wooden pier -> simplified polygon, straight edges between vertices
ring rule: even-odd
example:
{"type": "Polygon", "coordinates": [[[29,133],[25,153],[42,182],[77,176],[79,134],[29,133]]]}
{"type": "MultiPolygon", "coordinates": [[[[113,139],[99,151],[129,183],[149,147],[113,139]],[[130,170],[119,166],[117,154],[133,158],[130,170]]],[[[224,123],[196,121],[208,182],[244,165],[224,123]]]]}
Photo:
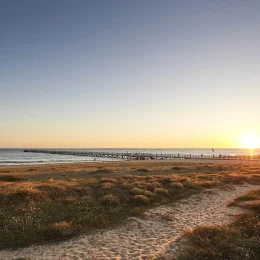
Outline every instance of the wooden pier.
{"type": "Polygon", "coordinates": [[[79,156],[92,157],[99,158],[97,157],[114,159],[133,160],[152,160],[187,159],[195,159],[230,160],[260,160],[260,155],[256,155],[252,156],[248,155],[233,156],[225,155],[213,156],[206,155],[200,154],[202,155],[182,154],[164,154],[160,153],[156,154],[148,153],[118,153],[108,152],[76,151],[54,150],[45,150],[31,149],[27,149],[22,152],[38,153],[55,154],[66,155],[79,156]]]}

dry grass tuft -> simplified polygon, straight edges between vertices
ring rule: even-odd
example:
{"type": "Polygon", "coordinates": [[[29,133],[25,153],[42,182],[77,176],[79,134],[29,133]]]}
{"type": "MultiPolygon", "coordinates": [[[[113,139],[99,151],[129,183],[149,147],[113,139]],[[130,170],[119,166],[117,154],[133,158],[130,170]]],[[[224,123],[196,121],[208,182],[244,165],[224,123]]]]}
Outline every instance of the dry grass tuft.
{"type": "Polygon", "coordinates": [[[100,169],[93,172],[93,173],[97,173],[102,174],[109,173],[107,174],[115,173],[115,170],[114,169],[104,168],[105,169],[100,169]]]}
{"type": "Polygon", "coordinates": [[[159,182],[154,181],[149,184],[153,185],[155,187],[162,187],[162,184],[159,182]]]}
{"type": "Polygon", "coordinates": [[[0,182],[16,182],[23,181],[23,179],[17,176],[13,175],[0,175],[0,182]]]}
{"type": "Polygon", "coordinates": [[[179,189],[183,189],[184,188],[183,184],[179,182],[174,182],[176,183],[171,183],[170,186],[172,188],[179,189]]]}
{"type": "Polygon", "coordinates": [[[114,195],[106,195],[102,197],[101,198],[100,200],[102,204],[112,206],[116,206],[118,205],[120,201],[118,197],[114,195]]]}
{"type": "Polygon", "coordinates": [[[34,172],[38,170],[34,168],[30,168],[26,170],[29,172],[34,172]]]}
{"type": "Polygon", "coordinates": [[[118,181],[114,178],[101,178],[100,181],[102,183],[115,183],[118,181]]]}
{"type": "Polygon", "coordinates": [[[175,166],[171,169],[174,170],[179,171],[185,169],[187,168],[185,167],[179,166],[175,166]]]}
{"type": "Polygon", "coordinates": [[[161,188],[156,188],[155,191],[156,194],[164,196],[169,196],[169,191],[167,189],[161,188]]]}
{"type": "Polygon", "coordinates": [[[134,184],[125,182],[122,183],[122,188],[125,189],[129,189],[133,188],[134,184]]]}
{"type": "Polygon", "coordinates": [[[106,190],[111,189],[115,187],[115,184],[110,182],[107,182],[103,183],[103,184],[101,188],[102,190],[106,190]]]}
{"type": "Polygon", "coordinates": [[[151,171],[147,168],[140,168],[135,170],[137,172],[147,173],[151,171]]]}
{"type": "Polygon", "coordinates": [[[19,258],[14,258],[14,260],[31,260],[31,258],[29,257],[17,257],[19,258]]]}
{"type": "Polygon", "coordinates": [[[147,183],[146,186],[147,189],[151,191],[154,191],[157,186],[155,184],[151,183],[147,183]]]}
{"type": "Polygon", "coordinates": [[[260,259],[260,248],[259,244],[260,232],[260,203],[256,202],[260,200],[260,190],[256,190],[248,193],[235,199],[232,205],[241,206],[252,211],[239,215],[235,221],[229,225],[213,227],[197,227],[193,232],[189,232],[185,235],[188,239],[191,245],[179,258],[183,260],[193,259],[195,260],[214,259],[218,260],[227,259],[234,259],[238,260],[251,259],[260,259]]]}
{"type": "Polygon", "coordinates": [[[52,224],[52,226],[50,227],[54,228],[52,229],[62,236],[68,236],[72,234],[71,225],[71,223],[64,221],[63,221],[56,223],[52,224]]]}
{"type": "Polygon", "coordinates": [[[135,195],[134,197],[134,201],[138,204],[148,204],[150,200],[146,196],[142,195],[135,195]]]}
{"type": "Polygon", "coordinates": [[[152,192],[142,189],[138,188],[132,188],[130,191],[130,193],[137,195],[141,195],[148,196],[152,195],[152,192]]]}

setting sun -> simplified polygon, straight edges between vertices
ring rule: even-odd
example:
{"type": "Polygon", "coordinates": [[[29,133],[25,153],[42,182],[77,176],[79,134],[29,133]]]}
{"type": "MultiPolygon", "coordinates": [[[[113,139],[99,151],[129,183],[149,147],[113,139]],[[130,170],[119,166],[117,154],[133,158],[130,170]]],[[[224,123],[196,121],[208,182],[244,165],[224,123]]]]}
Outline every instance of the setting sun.
{"type": "Polygon", "coordinates": [[[244,148],[250,148],[248,149],[254,148],[258,148],[260,144],[260,137],[253,134],[249,135],[246,135],[241,138],[241,142],[244,148]]]}

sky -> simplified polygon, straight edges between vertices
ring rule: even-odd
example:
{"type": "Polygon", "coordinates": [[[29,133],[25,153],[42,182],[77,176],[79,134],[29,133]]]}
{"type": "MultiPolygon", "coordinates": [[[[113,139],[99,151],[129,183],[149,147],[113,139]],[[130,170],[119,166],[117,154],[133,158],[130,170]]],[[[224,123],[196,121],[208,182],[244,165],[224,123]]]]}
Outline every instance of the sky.
{"type": "Polygon", "coordinates": [[[0,0],[0,148],[125,148],[178,148],[241,147],[240,138],[249,133],[260,134],[260,47],[260,1],[220,0],[178,0],[117,0],[87,0],[43,0],[0,0]]]}

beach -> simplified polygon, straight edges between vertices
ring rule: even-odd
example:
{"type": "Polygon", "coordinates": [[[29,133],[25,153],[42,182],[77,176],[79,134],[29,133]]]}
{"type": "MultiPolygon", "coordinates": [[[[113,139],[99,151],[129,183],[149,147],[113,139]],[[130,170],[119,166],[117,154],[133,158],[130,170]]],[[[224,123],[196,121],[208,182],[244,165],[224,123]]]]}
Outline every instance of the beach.
{"type": "Polygon", "coordinates": [[[260,48],[260,1],[92,1],[26,1],[1,1],[0,15],[1,19],[0,64],[1,85],[0,90],[1,131],[0,138],[0,260],[260,260],[260,126],[259,122],[260,114],[260,48]]]}
{"type": "Polygon", "coordinates": [[[6,227],[1,226],[3,237],[0,241],[0,259],[15,259],[19,257],[26,259],[155,259],[173,259],[182,248],[186,248],[185,240],[181,240],[184,231],[190,231],[199,226],[209,226],[224,225],[234,220],[236,214],[244,212],[240,207],[227,207],[228,203],[247,192],[260,188],[259,161],[225,160],[196,160],[129,161],[113,162],[31,165],[15,166],[0,166],[1,219],[6,227]],[[5,212],[10,216],[16,216],[17,222],[10,221],[5,219],[5,212]],[[22,231],[18,233],[11,231],[15,228],[22,231]]]}

